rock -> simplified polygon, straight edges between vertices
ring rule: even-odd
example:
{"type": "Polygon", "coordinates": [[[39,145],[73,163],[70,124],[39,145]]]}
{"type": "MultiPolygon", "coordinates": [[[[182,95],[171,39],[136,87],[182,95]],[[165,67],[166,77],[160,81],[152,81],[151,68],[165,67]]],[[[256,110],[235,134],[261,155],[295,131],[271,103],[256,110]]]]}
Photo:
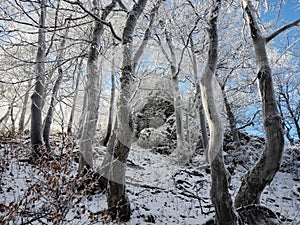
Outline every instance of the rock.
{"type": "Polygon", "coordinates": [[[174,112],[174,108],[173,104],[169,101],[163,99],[157,98],[151,98],[153,99],[148,99],[148,101],[141,109],[141,110],[133,114],[133,118],[135,125],[136,132],[136,136],[138,137],[141,131],[146,128],[157,128],[164,125],[167,120],[174,112]]]}
{"type": "Polygon", "coordinates": [[[140,147],[150,149],[161,146],[166,146],[170,145],[171,141],[168,132],[161,129],[149,128],[145,128],[140,132],[139,137],[137,141],[137,143],[140,147]]]}

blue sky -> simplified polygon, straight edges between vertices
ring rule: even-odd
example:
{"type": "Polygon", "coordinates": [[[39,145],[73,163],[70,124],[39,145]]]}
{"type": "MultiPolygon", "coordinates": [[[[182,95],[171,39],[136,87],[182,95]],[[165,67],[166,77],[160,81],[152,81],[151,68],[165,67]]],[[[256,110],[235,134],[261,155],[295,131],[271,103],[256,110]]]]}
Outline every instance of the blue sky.
{"type": "MultiPolygon", "coordinates": [[[[284,3],[280,12],[279,22],[283,20],[287,22],[285,23],[289,23],[295,21],[295,20],[300,18],[300,1],[298,0],[284,0],[285,3],[284,3]]],[[[264,20],[268,21],[273,19],[277,17],[278,13],[278,9],[276,11],[265,13],[263,16],[262,14],[264,20]]],[[[271,0],[270,3],[271,4],[278,5],[280,1],[281,0],[271,0]]]]}

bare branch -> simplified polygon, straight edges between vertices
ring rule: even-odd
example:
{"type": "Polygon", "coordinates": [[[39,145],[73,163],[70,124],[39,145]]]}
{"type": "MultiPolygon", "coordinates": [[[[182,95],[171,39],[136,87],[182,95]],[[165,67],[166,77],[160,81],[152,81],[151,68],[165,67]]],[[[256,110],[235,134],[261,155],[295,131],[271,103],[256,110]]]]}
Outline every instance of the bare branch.
{"type": "Polygon", "coordinates": [[[284,26],[277,30],[269,36],[266,38],[265,39],[266,43],[267,43],[283,32],[288,29],[292,27],[297,26],[300,24],[300,19],[297,19],[297,20],[291,23],[284,26]]]}
{"type": "Polygon", "coordinates": [[[85,12],[96,20],[104,25],[108,26],[110,29],[114,37],[115,38],[119,41],[122,41],[122,38],[116,34],[116,33],[111,23],[103,20],[101,18],[94,14],[84,7],[82,3],[78,0],[77,1],[63,0],[66,2],[70,4],[74,4],[77,5],[85,12]]]}

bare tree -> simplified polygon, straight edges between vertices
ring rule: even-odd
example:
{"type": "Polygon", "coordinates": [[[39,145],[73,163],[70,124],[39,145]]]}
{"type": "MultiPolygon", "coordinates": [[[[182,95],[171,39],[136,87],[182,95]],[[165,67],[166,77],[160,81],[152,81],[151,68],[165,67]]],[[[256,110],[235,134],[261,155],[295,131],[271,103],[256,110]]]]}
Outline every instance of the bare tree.
{"type": "Polygon", "coordinates": [[[211,178],[212,180],[210,193],[212,202],[214,204],[216,212],[215,223],[219,225],[224,224],[237,224],[237,216],[233,207],[231,196],[228,189],[228,174],[223,161],[223,146],[224,128],[217,108],[215,92],[213,84],[213,79],[216,70],[218,57],[218,43],[217,22],[221,0],[215,0],[210,14],[208,34],[210,39],[207,63],[200,81],[201,87],[201,95],[203,104],[208,122],[210,132],[210,136],[208,148],[208,156],[211,169],[211,178]]]}
{"type": "Polygon", "coordinates": [[[112,218],[115,219],[119,218],[120,221],[129,221],[131,212],[129,200],[126,194],[125,185],[125,178],[126,164],[133,137],[133,124],[131,115],[130,100],[132,94],[133,70],[133,49],[132,44],[134,31],[138,20],[144,9],[147,2],[147,0],[140,0],[134,4],[132,10],[128,12],[128,15],[125,26],[123,30],[122,40],[123,52],[123,58],[121,72],[119,94],[117,104],[117,121],[115,133],[116,137],[111,139],[114,140],[112,148],[107,149],[112,151],[106,153],[111,155],[111,160],[110,164],[108,181],[107,201],[110,213],[112,218]]]}
{"type": "Polygon", "coordinates": [[[106,134],[103,141],[103,145],[106,146],[107,146],[107,144],[111,135],[113,127],[114,113],[115,95],[115,60],[114,58],[115,56],[113,52],[112,56],[113,58],[112,63],[111,80],[111,91],[110,102],[109,113],[109,117],[107,127],[106,134]]]}
{"type": "Polygon", "coordinates": [[[87,82],[85,90],[85,95],[87,98],[87,104],[86,108],[85,117],[83,120],[83,127],[80,142],[80,153],[81,153],[78,171],[81,173],[87,172],[84,170],[87,169],[93,168],[92,145],[96,129],[98,118],[98,111],[100,96],[100,90],[99,63],[100,39],[104,31],[104,27],[103,20],[104,22],[116,4],[116,0],[114,0],[104,8],[101,17],[99,21],[100,8],[99,1],[93,1],[94,11],[96,16],[92,35],[92,39],[88,55],[87,68],[87,82]]]}
{"type": "Polygon", "coordinates": [[[28,81],[27,90],[24,96],[24,99],[21,111],[21,115],[19,121],[19,125],[18,132],[21,133],[23,132],[25,125],[25,118],[27,109],[27,105],[29,101],[29,97],[30,91],[32,87],[32,79],[31,79],[28,81]]]}
{"type": "Polygon", "coordinates": [[[34,159],[38,154],[38,148],[43,147],[44,143],[42,131],[42,116],[43,98],[44,94],[45,76],[45,61],[46,39],[45,23],[46,17],[46,5],[45,0],[40,0],[40,16],[39,21],[38,42],[38,46],[36,58],[36,80],[35,85],[34,92],[31,97],[32,101],[31,108],[31,135],[30,133],[31,138],[31,142],[33,149],[32,155],[34,159]]]}
{"type": "Polygon", "coordinates": [[[50,132],[51,126],[53,119],[53,115],[55,107],[57,96],[63,77],[63,72],[62,63],[65,56],[65,50],[66,40],[68,36],[70,19],[69,21],[66,30],[60,45],[60,48],[57,53],[57,57],[56,66],[58,70],[58,75],[53,87],[52,92],[51,100],[50,101],[50,105],[48,109],[44,123],[43,136],[47,150],[49,151],[51,150],[50,143],[50,132]]]}
{"type": "Polygon", "coordinates": [[[79,62],[80,63],[76,64],[76,70],[74,70],[74,74],[77,70],[77,74],[75,84],[74,95],[73,99],[72,106],[71,110],[67,127],[67,132],[71,134],[72,132],[73,123],[74,117],[76,106],[78,94],[79,85],[80,77],[82,72],[82,68],[83,60],[85,58],[82,57],[79,62]]]}
{"type": "Polygon", "coordinates": [[[257,71],[257,76],[259,91],[262,102],[262,109],[264,124],[264,128],[266,136],[266,143],[262,154],[259,160],[256,164],[243,178],[241,186],[236,196],[235,203],[236,207],[246,206],[252,204],[259,204],[261,194],[264,189],[273,179],[280,166],[281,158],[284,146],[284,141],[282,124],[282,120],[278,110],[274,92],[271,68],[270,67],[268,57],[266,50],[266,43],[268,42],[285,30],[298,24],[300,20],[298,20],[276,31],[268,37],[264,37],[261,32],[259,25],[256,20],[255,15],[256,12],[250,0],[243,0],[243,7],[246,13],[248,21],[248,24],[255,52],[257,71]]]}
{"type": "Polygon", "coordinates": [[[198,68],[197,60],[195,51],[194,42],[192,36],[190,37],[191,53],[191,59],[193,67],[193,72],[195,81],[196,97],[196,106],[198,110],[200,124],[201,130],[201,139],[204,150],[205,149],[204,153],[206,162],[208,163],[208,148],[207,150],[208,142],[208,138],[206,124],[206,120],[203,105],[201,99],[201,89],[199,81],[198,68]]]}

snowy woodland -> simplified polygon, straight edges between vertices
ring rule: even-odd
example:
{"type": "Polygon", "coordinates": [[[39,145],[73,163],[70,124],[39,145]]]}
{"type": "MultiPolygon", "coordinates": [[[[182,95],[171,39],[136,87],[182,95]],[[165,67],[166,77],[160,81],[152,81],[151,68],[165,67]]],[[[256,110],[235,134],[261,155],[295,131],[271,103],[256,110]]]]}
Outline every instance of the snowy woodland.
{"type": "Polygon", "coordinates": [[[300,88],[299,51],[300,2],[296,0],[205,0],[0,0],[0,221],[0,225],[29,224],[77,225],[102,224],[178,224],[255,225],[300,224],[300,88]],[[294,21],[284,18],[285,6],[294,4],[292,13],[299,14],[294,21]]]}

